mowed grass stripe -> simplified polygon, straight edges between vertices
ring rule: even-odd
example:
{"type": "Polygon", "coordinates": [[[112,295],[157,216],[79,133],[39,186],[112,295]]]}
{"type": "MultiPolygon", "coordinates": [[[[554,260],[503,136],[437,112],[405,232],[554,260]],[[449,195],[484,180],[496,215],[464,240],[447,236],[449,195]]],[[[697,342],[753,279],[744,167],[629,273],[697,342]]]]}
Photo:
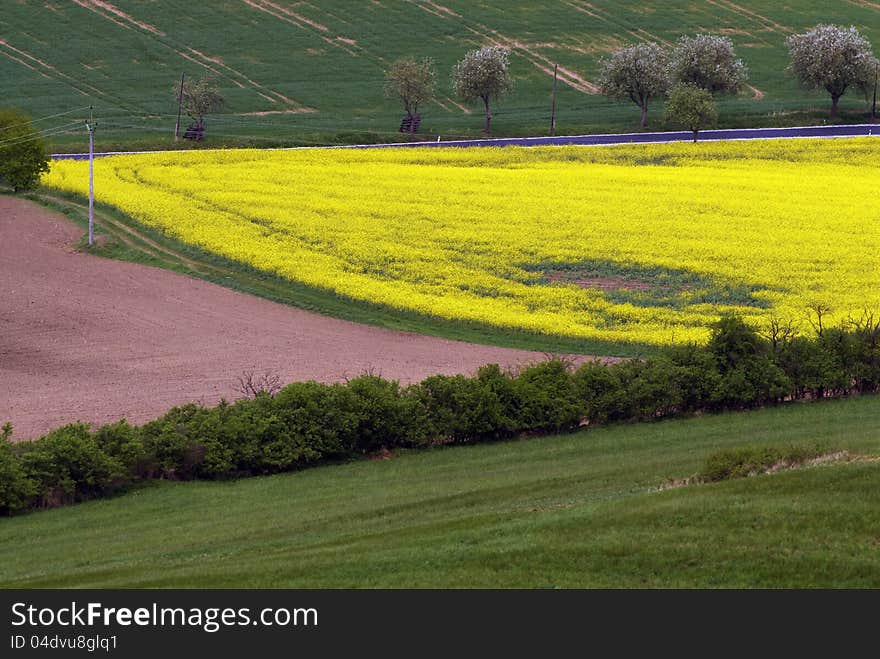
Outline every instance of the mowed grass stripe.
{"type": "Polygon", "coordinates": [[[115,498],[0,521],[0,585],[6,587],[511,587],[652,586],[880,587],[880,555],[875,551],[880,518],[880,464],[873,462],[853,463],[658,492],[663,481],[696,473],[709,452],[745,444],[826,441],[833,446],[867,454],[880,452],[880,397],[851,399],[648,424],[610,426],[575,435],[401,454],[390,460],[346,463],[285,475],[228,482],[166,483],[115,498]]]}

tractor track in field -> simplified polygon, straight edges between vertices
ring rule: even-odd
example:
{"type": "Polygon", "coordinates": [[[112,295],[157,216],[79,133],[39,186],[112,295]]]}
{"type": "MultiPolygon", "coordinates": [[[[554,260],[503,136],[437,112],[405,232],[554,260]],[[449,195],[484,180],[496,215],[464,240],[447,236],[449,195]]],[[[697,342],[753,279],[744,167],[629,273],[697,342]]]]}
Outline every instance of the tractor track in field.
{"type": "MultiPolygon", "coordinates": [[[[154,241],[142,232],[137,231],[134,227],[114,218],[110,215],[99,211],[95,215],[100,218],[100,229],[111,237],[129,248],[143,251],[148,255],[162,259],[169,258],[195,273],[205,276],[227,271],[220,268],[210,268],[206,265],[165,247],[154,241]]],[[[81,213],[86,213],[88,208],[87,204],[64,198],[44,193],[39,196],[56,207],[63,209],[67,208],[74,209],[81,213]]]]}

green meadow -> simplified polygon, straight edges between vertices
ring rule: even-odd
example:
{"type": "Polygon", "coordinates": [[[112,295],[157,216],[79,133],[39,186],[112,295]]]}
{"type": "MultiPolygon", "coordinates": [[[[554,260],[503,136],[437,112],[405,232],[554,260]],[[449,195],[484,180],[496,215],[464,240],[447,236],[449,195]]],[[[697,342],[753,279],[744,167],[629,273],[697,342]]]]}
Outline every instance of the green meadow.
{"type": "Polygon", "coordinates": [[[0,585],[4,587],[255,587],[397,587],[860,588],[880,588],[880,463],[870,457],[880,452],[880,396],[791,405],[747,413],[719,414],[665,422],[607,426],[571,435],[395,454],[391,459],[358,461],[276,476],[224,482],[166,482],[113,498],[0,520],[0,585]],[[712,452],[752,444],[781,447],[818,441],[863,457],[855,460],[707,484],[661,489],[664,483],[698,473],[712,452]]]}
{"type": "MultiPolygon", "coordinates": [[[[871,2],[751,1],[615,0],[526,2],[494,0],[486,2],[410,0],[275,2],[268,0],[220,0],[208,3],[183,2],[18,0],[6,3],[0,21],[0,80],[7,104],[21,107],[37,118],[74,111],[38,124],[39,129],[63,131],[50,135],[54,149],[83,150],[87,140],[81,124],[92,104],[99,122],[98,149],[170,147],[176,115],[175,88],[182,72],[191,77],[213,74],[228,102],[224,111],[207,119],[210,146],[349,143],[396,140],[402,111],[397,102],[383,97],[383,71],[397,58],[409,55],[433,57],[438,71],[438,102],[423,109],[422,134],[433,139],[480,135],[480,107],[460,107],[449,88],[449,70],[467,50],[496,42],[511,49],[515,91],[498,106],[492,128],[495,136],[547,134],[553,64],[560,65],[557,134],[634,130],[640,113],[635,105],[609,101],[593,90],[601,59],[619,47],[646,40],[671,45],[681,35],[707,31],[729,36],[751,71],[750,87],[737,96],[720,101],[722,126],[787,125],[823,122],[830,102],[824,96],[802,90],[786,72],[788,59],[785,37],[825,21],[857,26],[875,44],[880,43],[880,5],[871,2]]],[[[864,121],[868,103],[853,89],[842,99],[843,121],[864,121]]],[[[650,128],[663,128],[659,101],[649,114],[650,128]]]]}

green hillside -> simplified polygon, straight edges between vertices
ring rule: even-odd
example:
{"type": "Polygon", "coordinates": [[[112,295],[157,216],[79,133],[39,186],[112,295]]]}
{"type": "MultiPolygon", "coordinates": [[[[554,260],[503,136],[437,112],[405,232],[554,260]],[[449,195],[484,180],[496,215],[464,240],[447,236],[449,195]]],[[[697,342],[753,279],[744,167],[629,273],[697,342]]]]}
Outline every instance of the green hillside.
{"type": "MultiPolygon", "coordinates": [[[[710,31],[730,36],[751,70],[751,89],[722,103],[723,125],[773,125],[821,121],[828,99],[802,91],[784,70],[788,62],[785,37],[824,21],[857,26],[876,44],[880,43],[880,3],[857,0],[829,2],[760,0],[688,2],[681,0],[576,0],[535,2],[443,0],[398,0],[294,2],[283,0],[218,0],[213,2],[118,0],[16,0],[5,3],[0,18],[0,79],[6,103],[26,108],[35,118],[75,110],[37,125],[42,129],[75,129],[52,137],[56,148],[80,149],[85,142],[83,129],[65,124],[85,117],[83,107],[94,104],[99,121],[98,148],[170,144],[175,118],[174,86],[182,71],[194,77],[214,73],[228,102],[225,114],[208,119],[212,145],[345,142],[395,139],[402,110],[382,95],[383,68],[403,55],[430,56],[436,60],[441,91],[440,104],[425,108],[422,133],[449,137],[480,134],[479,108],[460,108],[449,92],[448,70],[469,49],[495,42],[511,48],[516,91],[501,105],[492,126],[496,135],[545,134],[548,127],[552,64],[559,63],[562,76],[558,99],[559,134],[632,129],[638,120],[637,106],[611,102],[592,92],[599,59],[618,47],[645,39],[670,44],[683,34],[710,31]]],[[[866,102],[852,91],[843,98],[844,121],[864,117],[866,102]]],[[[649,118],[657,128],[660,115],[656,107],[649,118]]]]}
{"type": "Polygon", "coordinates": [[[874,458],[659,492],[662,483],[696,473],[710,454],[722,448],[754,444],[773,446],[820,441],[867,456],[880,452],[880,397],[869,397],[793,405],[755,412],[711,415],[684,420],[603,427],[572,435],[401,454],[386,460],[360,461],[271,477],[225,482],[165,483],[115,498],[0,520],[0,587],[867,587],[880,588],[880,554],[877,549],[880,520],[880,464],[874,458]]]}

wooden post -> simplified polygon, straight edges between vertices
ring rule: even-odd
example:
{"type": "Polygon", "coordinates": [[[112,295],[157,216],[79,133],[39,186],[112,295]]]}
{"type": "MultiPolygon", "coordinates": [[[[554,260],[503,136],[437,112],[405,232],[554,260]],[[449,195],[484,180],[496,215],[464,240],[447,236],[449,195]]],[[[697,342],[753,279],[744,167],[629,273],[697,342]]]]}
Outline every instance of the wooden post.
{"type": "Polygon", "coordinates": [[[558,64],[554,64],[554,75],[551,102],[551,113],[550,136],[555,136],[555,130],[556,124],[555,120],[556,100],[557,76],[558,68],[558,64]]]}
{"type": "Polygon", "coordinates": [[[179,90],[178,99],[178,110],[174,138],[176,143],[179,138],[180,119],[181,115],[182,99],[184,80],[185,73],[182,71],[179,90]]]}
{"type": "Polygon", "coordinates": [[[880,72],[875,72],[875,82],[873,92],[873,97],[871,118],[875,121],[877,120],[877,101],[878,81],[878,77],[880,77],[880,72]]]}

